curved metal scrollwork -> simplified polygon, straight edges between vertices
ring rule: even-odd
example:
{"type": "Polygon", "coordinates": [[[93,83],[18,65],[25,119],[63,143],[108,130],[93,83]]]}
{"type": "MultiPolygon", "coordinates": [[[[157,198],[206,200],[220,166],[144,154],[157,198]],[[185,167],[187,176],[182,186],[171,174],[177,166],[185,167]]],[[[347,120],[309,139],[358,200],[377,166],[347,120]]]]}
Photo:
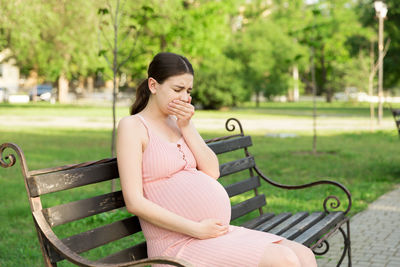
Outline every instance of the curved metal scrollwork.
{"type": "Polygon", "coordinates": [[[215,138],[209,139],[204,140],[207,144],[215,142],[229,139],[237,137],[244,136],[244,134],[242,126],[239,120],[235,118],[229,118],[225,123],[225,127],[227,131],[232,132],[236,129],[236,123],[239,128],[240,132],[241,133],[237,134],[229,135],[215,138]]]}
{"type": "MultiPolygon", "coordinates": [[[[306,184],[300,185],[286,185],[278,183],[269,178],[261,172],[261,170],[256,166],[255,165],[254,169],[259,176],[264,180],[269,183],[277,187],[291,190],[302,189],[319,185],[326,184],[332,185],[339,188],[340,189],[346,194],[348,201],[348,205],[345,211],[344,210],[344,214],[347,214],[351,208],[352,204],[351,194],[348,189],[341,184],[337,182],[328,180],[322,180],[306,184]]],[[[325,213],[329,213],[327,206],[329,200],[332,200],[335,201],[330,203],[330,207],[333,209],[337,209],[341,204],[338,197],[336,196],[331,195],[324,199],[323,206],[325,213]]]]}
{"type": "Polygon", "coordinates": [[[329,243],[325,240],[322,242],[313,249],[314,254],[317,255],[323,255],[327,253],[329,251],[330,247],[329,243]],[[319,250],[320,249],[324,249],[321,251],[316,251],[317,249],[319,250]]]}
{"type": "Polygon", "coordinates": [[[10,167],[14,165],[16,161],[16,158],[14,154],[10,154],[3,157],[3,153],[6,147],[4,147],[2,146],[0,150],[1,153],[0,164],[1,167],[6,168],[10,167]],[[9,161],[8,163],[6,162],[9,161]]]}
{"type": "Polygon", "coordinates": [[[335,196],[331,195],[327,197],[326,197],[323,203],[324,212],[329,213],[327,206],[329,200],[333,200],[334,201],[330,202],[330,207],[333,209],[337,209],[341,204],[340,200],[335,196]]]}
{"type": "Polygon", "coordinates": [[[235,124],[231,121],[233,121],[238,125],[240,130],[240,134],[243,136],[244,134],[242,126],[239,120],[235,118],[230,118],[226,121],[225,126],[226,130],[231,132],[235,130],[236,129],[235,124]]]}
{"type": "Polygon", "coordinates": [[[14,165],[16,161],[16,156],[13,154],[4,155],[4,151],[8,148],[14,150],[18,155],[20,159],[22,170],[24,175],[27,176],[28,171],[24,155],[22,151],[16,144],[10,143],[5,143],[0,146],[0,165],[1,167],[6,168],[10,167],[14,165]]]}

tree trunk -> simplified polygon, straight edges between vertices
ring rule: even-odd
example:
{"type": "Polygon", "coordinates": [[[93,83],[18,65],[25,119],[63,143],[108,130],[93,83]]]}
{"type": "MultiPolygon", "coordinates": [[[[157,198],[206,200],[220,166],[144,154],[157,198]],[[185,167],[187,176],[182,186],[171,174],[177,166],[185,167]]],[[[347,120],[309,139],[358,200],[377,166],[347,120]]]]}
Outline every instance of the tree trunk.
{"type": "Polygon", "coordinates": [[[86,78],[86,85],[87,91],[88,93],[92,93],[94,90],[94,80],[93,76],[90,76],[86,78]]]}
{"type": "Polygon", "coordinates": [[[293,93],[293,100],[294,102],[298,102],[299,100],[299,73],[297,63],[295,66],[294,64],[293,73],[294,84],[293,93]]]}
{"type": "Polygon", "coordinates": [[[68,102],[69,83],[64,73],[61,73],[61,74],[58,80],[58,99],[59,103],[64,103],[68,102]]]}
{"type": "Polygon", "coordinates": [[[256,91],[256,107],[258,108],[260,105],[260,91],[256,91]]]}
{"type": "MultiPolygon", "coordinates": [[[[332,100],[333,93],[332,92],[332,88],[325,88],[327,80],[327,70],[325,65],[324,50],[324,46],[322,46],[321,49],[320,63],[321,65],[321,82],[319,85],[319,91],[320,93],[324,93],[326,89],[326,101],[330,103],[332,100]]],[[[315,65],[314,68],[315,70],[315,65]]],[[[314,56],[315,58],[315,55],[314,56]]]]}
{"type": "Polygon", "coordinates": [[[25,83],[24,87],[33,89],[32,90],[32,101],[36,102],[37,100],[37,95],[36,97],[37,92],[38,78],[38,74],[37,70],[34,69],[29,72],[29,76],[26,82],[25,83]]]}
{"type": "Polygon", "coordinates": [[[160,38],[160,47],[161,51],[165,51],[165,50],[167,46],[167,41],[165,35],[161,35],[160,38]]]}
{"type": "Polygon", "coordinates": [[[299,74],[297,65],[294,65],[292,70],[293,76],[293,88],[290,88],[288,91],[288,101],[291,102],[298,102],[299,100],[299,74]]]}
{"type": "Polygon", "coordinates": [[[85,78],[83,76],[79,76],[78,83],[78,87],[76,88],[76,92],[81,94],[85,94],[86,92],[85,82],[85,78]]]}
{"type": "Polygon", "coordinates": [[[375,60],[374,49],[374,44],[375,43],[371,42],[370,51],[370,57],[371,67],[369,75],[368,87],[368,91],[370,98],[370,131],[374,131],[374,104],[372,100],[373,94],[373,79],[375,75],[374,64],[375,60]]]}
{"type": "Polygon", "coordinates": [[[317,121],[316,123],[317,117],[316,99],[317,91],[317,87],[315,75],[315,66],[314,61],[315,55],[315,51],[314,47],[312,47],[311,56],[311,74],[312,78],[313,96],[313,140],[312,153],[315,155],[317,152],[317,121]]]}
{"type": "Polygon", "coordinates": [[[327,87],[329,88],[326,88],[326,101],[329,103],[331,103],[333,98],[333,91],[331,87],[327,87]]]}

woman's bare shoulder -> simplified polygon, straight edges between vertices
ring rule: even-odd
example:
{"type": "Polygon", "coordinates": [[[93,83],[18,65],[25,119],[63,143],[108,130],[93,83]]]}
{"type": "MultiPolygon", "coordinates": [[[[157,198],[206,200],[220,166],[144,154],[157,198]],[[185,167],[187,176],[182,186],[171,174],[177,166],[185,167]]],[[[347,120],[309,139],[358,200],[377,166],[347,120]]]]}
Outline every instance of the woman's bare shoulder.
{"type": "Polygon", "coordinates": [[[125,135],[138,138],[142,140],[146,140],[147,138],[147,130],[138,116],[130,115],[132,116],[128,116],[124,117],[119,121],[118,126],[118,133],[125,136],[125,135]]]}

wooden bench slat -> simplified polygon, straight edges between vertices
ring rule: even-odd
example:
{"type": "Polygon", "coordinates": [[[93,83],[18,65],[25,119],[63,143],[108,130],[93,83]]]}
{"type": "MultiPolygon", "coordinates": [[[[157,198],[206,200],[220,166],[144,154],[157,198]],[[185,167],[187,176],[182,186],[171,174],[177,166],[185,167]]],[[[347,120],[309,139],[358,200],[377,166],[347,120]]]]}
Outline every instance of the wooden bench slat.
{"type": "Polygon", "coordinates": [[[229,196],[230,197],[235,196],[240,194],[251,190],[256,188],[260,186],[260,180],[258,176],[253,176],[248,179],[240,181],[236,183],[226,186],[225,188],[229,196]]]}
{"type": "Polygon", "coordinates": [[[43,210],[43,214],[50,225],[52,227],[70,222],[90,216],[123,207],[125,205],[121,191],[117,191],[87,199],[80,200],[56,206],[48,208],[43,210]]]}
{"type": "Polygon", "coordinates": [[[274,234],[279,235],[288,229],[302,220],[308,216],[308,212],[301,212],[297,213],[292,216],[278,225],[268,231],[270,233],[274,234]]]}
{"type": "Polygon", "coordinates": [[[220,177],[221,177],[234,173],[247,169],[251,168],[255,166],[255,162],[253,157],[251,156],[249,157],[248,157],[233,161],[225,163],[220,165],[220,177]]]}
{"type": "Polygon", "coordinates": [[[279,214],[267,221],[254,228],[255,230],[267,232],[268,231],[277,225],[281,223],[291,216],[293,214],[289,213],[283,213],[279,214]]]}
{"type": "Polygon", "coordinates": [[[264,194],[260,194],[260,195],[253,197],[233,206],[232,207],[231,220],[233,220],[246,214],[265,205],[266,203],[265,196],[264,194]]]}
{"type": "Polygon", "coordinates": [[[27,179],[30,192],[32,197],[36,197],[45,194],[55,192],[104,181],[119,177],[118,169],[116,160],[111,162],[94,165],[78,168],[39,175],[30,177],[27,179]]]}
{"type": "Polygon", "coordinates": [[[145,242],[136,245],[120,251],[110,255],[97,261],[97,263],[119,263],[142,259],[147,258],[147,247],[145,242]]]}
{"type": "Polygon", "coordinates": [[[219,141],[212,143],[208,145],[216,154],[220,154],[251,146],[252,144],[251,137],[249,136],[243,136],[237,138],[219,141]]]}
{"type": "Polygon", "coordinates": [[[253,219],[242,224],[241,226],[244,227],[251,229],[254,229],[255,227],[268,220],[275,216],[273,213],[265,213],[261,215],[260,216],[253,219]]]}
{"type": "Polygon", "coordinates": [[[336,212],[328,214],[325,218],[324,218],[307,230],[296,238],[293,240],[295,241],[305,245],[308,246],[314,241],[318,238],[319,238],[321,234],[325,232],[329,229],[331,228],[344,218],[344,216],[343,212],[336,212]]]}
{"type": "Polygon", "coordinates": [[[138,217],[134,216],[128,218],[84,232],[64,239],[61,241],[71,249],[77,253],[81,253],[103,245],[122,238],[136,233],[141,231],[141,229],[138,217]]]}
{"type": "Polygon", "coordinates": [[[291,228],[284,232],[280,234],[281,236],[286,238],[290,240],[292,240],[311,227],[317,222],[326,216],[324,212],[314,212],[307,217],[303,220],[298,223],[291,228]]]}

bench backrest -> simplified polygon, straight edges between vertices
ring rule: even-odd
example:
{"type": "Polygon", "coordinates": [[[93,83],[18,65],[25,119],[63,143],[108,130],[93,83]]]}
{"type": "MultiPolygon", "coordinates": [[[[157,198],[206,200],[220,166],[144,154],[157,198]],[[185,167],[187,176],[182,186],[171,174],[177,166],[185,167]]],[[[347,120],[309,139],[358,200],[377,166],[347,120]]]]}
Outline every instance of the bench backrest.
{"type": "Polygon", "coordinates": [[[396,126],[398,131],[399,137],[400,135],[400,109],[395,109],[391,108],[391,110],[396,126]]]}
{"type": "MultiPolygon", "coordinates": [[[[121,191],[106,193],[98,195],[95,191],[90,198],[79,196],[79,200],[69,201],[71,194],[67,194],[63,191],[69,192],[83,186],[93,186],[119,177],[116,159],[105,159],[94,163],[84,163],[77,166],[60,167],[43,170],[29,171],[25,178],[32,211],[42,213],[50,228],[56,228],[63,225],[68,225],[59,231],[62,235],[62,242],[73,251],[80,254],[94,249],[129,236],[134,236],[133,241],[134,246],[129,246],[102,259],[101,262],[108,263],[124,262],[134,259],[147,258],[146,245],[141,232],[141,228],[137,217],[127,213],[119,216],[120,212],[115,216],[111,215],[116,211],[120,211],[125,205],[121,191]],[[69,200],[65,203],[61,203],[63,199],[56,198],[60,203],[59,205],[47,207],[43,198],[60,191],[69,200]],[[89,217],[104,215],[106,224],[92,228],[89,217]],[[82,229],[78,226],[85,217],[87,219],[83,223],[85,227],[89,227],[86,232],[76,233],[69,229],[82,229]],[[118,219],[110,223],[109,217],[118,219]],[[111,214],[108,218],[106,214],[111,214]]],[[[221,179],[230,197],[235,197],[249,191],[254,191],[251,196],[247,193],[244,200],[240,197],[233,199],[232,214],[232,221],[257,209],[262,214],[262,208],[265,204],[265,196],[258,194],[257,189],[260,185],[260,178],[254,175],[252,169],[255,165],[254,158],[248,154],[247,147],[252,145],[251,137],[242,134],[207,140],[209,147],[218,155],[233,152],[232,156],[227,155],[223,158],[234,159],[221,163],[220,168],[221,179]],[[238,150],[242,150],[243,156],[237,156],[238,150]],[[232,175],[232,179],[225,178],[232,175]]],[[[42,247],[45,247],[51,262],[55,263],[64,259],[59,254],[46,244],[46,240],[42,237],[42,247]]],[[[127,242],[132,245],[132,241],[127,242]]]]}

